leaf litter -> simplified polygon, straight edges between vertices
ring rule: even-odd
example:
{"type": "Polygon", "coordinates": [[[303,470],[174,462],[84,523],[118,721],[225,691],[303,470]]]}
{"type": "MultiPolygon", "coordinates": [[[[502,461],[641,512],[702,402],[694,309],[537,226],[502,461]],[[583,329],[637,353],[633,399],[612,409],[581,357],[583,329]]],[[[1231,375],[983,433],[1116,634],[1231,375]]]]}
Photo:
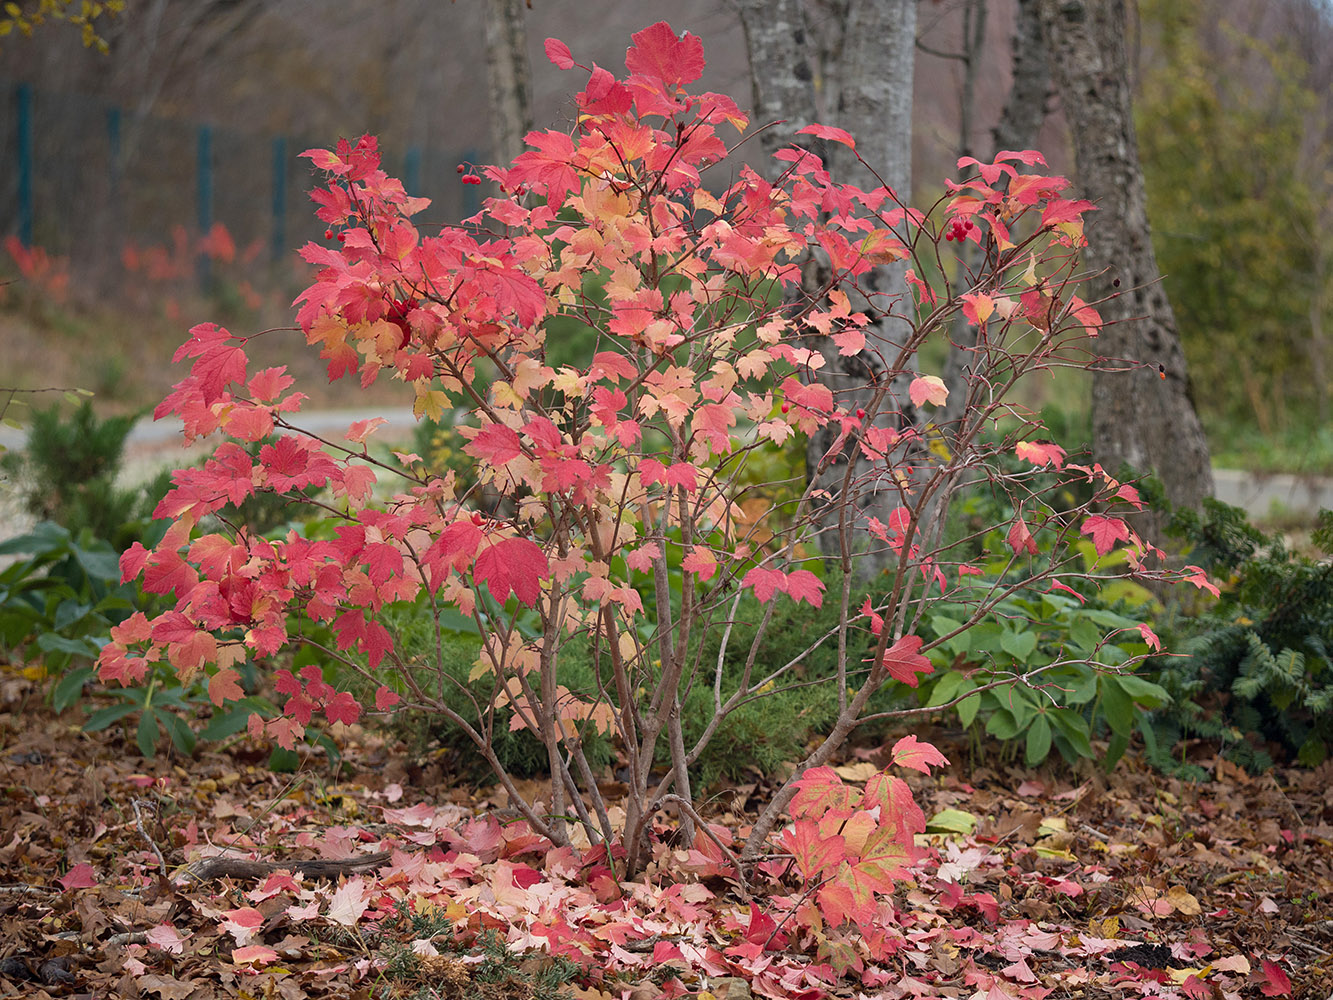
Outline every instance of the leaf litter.
{"type": "MultiPolygon", "coordinates": [[[[1210,783],[1183,783],[1125,760],[1112,775],[951,766],[938,778],[909,775],[931,831],[917,838],[921,857],[866,927],[792,921],[802,887],[780,877],[789,866],[777,855],[749,876],[749,901],[718,844],[701,833],[693,845],[672,844],[664,813],[652,864],[640,882],[619,883],[603,849],[582,840],[561,848],[530,832],[500,790],[454,783],[439,765],[421,765],[371,730],[348,728],[344,777],[333,780],[323,756],[311,755],[296,775],[269,772],[262,752],[245,741],[189,759],[142,760],[116,733],[88,734],[28,702],[11,700],[0,715],[0,996],[209,1000],[213,998],[403,998],[608,997],[929,997],[995,1000],[1284,997],[1325,999],[1333,989],[1333,765],[1252,776],[1217,758],[1210,783]]],[[[723,845],[746,833],[767,788],[760,779],[713,795],[709,830],[723,845]]],[[[837,769],[847,782],[865,782],[893,758],[893,741],[859,749],[837,769]]],[[[968,758],[963,742],[931,734],[956,762],[968,758]]]]}

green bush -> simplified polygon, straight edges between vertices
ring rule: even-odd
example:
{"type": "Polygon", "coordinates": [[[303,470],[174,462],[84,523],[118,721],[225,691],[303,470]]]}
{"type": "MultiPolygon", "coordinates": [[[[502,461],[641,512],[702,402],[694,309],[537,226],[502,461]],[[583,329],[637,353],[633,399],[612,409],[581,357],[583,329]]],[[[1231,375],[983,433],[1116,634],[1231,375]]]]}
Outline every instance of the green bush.
{"type": "Polygon", "coordinates": [[[1313,767],[1327,758],[1333,739],[1333,574],[1333,512],[1321,510],[1313,537],[1320,558],[1292,553],[1278,536],[1267,536],[1246,522],[1243,510],[1210,500],[1201,514],[1183,510],[1174,515],[1173,531],[1193,546],[1190,557],[1216,578],[1229,581],[1220,600],[1203,614],[1176,622],[1186,657],[1162,659],[1158,671],[1159,684],[1174,695],[1172,710],[1155,714],[1149,756],[1161,768],[1179,770],[1183,765],[1171,754],[1175,745],[1190,737],[1216,743],[1225,757],[1252,770],[1266,769],[1274,763],[1274,753],[1313,767]]]}

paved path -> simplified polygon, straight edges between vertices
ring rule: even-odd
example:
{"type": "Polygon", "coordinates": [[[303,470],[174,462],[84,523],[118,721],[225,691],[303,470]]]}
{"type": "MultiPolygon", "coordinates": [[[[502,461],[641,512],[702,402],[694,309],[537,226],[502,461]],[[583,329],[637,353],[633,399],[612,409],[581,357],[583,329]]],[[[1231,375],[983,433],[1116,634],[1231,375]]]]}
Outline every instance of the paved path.
{"type": "MultiPolygon", "coordinates": [[[[1321,507],[1333,509],[1333,477],[1257,474],[1236,470],[1214,469],[1217,497],[1229,504],[1242,507],[1253,516],[1264,517],[1277,510],[1312,515],[1321,507]]],[[[127,441],[128,470],[131,479],[146,478],[163,465],[190,459],[209,450],[206,445],[187,450],[181,447],[178,422],[173,418],[157,422],[147,419],[140,421],[131,432],[127,441]]],[[[410,408],[316,411],[299,414],[301,426],[323,436],[338,435],[352,422],[382,416],[389,422],[374,435],[380,441],[404,440],[410,437],[416,421],[410,408]]],[[[25,432],[0,425],[0,444],[10,448],[22,447],[25,432]]],[[[0,533],[8,534],[7,525],[0,528],[0,533]]]]}

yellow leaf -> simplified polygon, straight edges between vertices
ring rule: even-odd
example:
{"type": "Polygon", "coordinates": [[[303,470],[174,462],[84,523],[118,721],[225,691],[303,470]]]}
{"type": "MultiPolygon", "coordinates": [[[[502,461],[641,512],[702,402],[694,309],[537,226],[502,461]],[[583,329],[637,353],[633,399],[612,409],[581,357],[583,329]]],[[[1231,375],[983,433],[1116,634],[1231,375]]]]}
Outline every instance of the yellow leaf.
{"type": "Polygon", "coordinates": [[[1191,894],[1182,886],[1173,886],[1167,889],[1166,898],[1177,912],[1185,916],[1198,916],[1201,912],[1201,906],[1196,897],[1191,894]]]}

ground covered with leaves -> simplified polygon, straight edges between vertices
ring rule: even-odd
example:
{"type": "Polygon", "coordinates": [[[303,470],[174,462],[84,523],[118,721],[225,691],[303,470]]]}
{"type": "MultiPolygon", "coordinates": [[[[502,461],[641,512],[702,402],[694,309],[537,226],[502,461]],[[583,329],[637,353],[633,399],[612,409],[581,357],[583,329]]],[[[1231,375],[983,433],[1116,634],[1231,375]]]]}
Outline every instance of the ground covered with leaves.
{"type": "MultiPolygon", "coordinates": [[[[663,842],[643,880],[619,884],[599,847],[554,848],[509,812],[504,793],[455,782],[440,761],[418,761],[374,733],[349,732],[344,772],[335,779],[321,756],[293,775],[269,772],[265,752],[242,741],[223,753],[146,761],[116,732],[91,734],[42,710],[39,694],[14,681],[0,721],[0,995],[29,997],[264,998],[580,998],[681,996],[1040,998],[1330,996],[1333,980],[1333,767],[1249,776],[1223,761],[1211,761],[1212,782],[1186,785],[1124,760],[1110,777],[965,765],[968,749],[944,733],[927,734],[955,761],[939,778],[913,780],[932,831],[918,838],[922,858],[868,928],[799,928],[781,917],[803,888],[783,882],[780,855],[750,874],[748,902],[713,843],[701,836],[691,848],[663,842]]],[[[752,784],[717,789],[709,816],[720,839],[744,830],[771,785],[759,776],[752,784]]],[[[878,747],[860,747],[837,769],[844,781],[865,782],[884,761],[878,747]]]]}

